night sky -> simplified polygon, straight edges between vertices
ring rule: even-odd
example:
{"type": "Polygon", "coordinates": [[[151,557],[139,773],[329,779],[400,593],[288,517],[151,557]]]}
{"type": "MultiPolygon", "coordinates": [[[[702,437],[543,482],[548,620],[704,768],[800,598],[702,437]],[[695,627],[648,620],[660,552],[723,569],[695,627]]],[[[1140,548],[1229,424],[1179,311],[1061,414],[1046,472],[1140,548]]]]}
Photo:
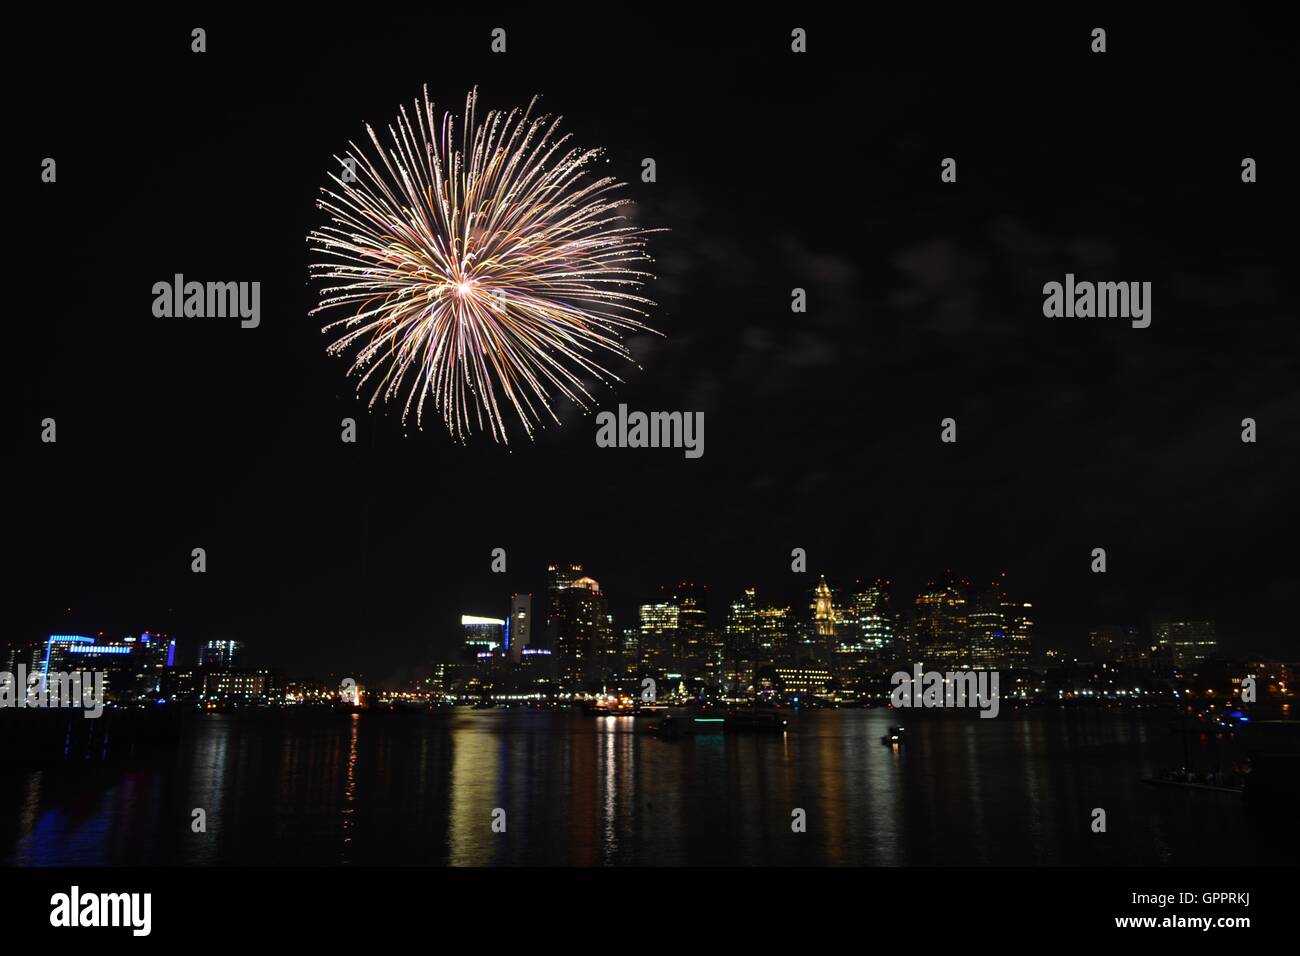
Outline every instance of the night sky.
{"type": "Polygon", "coordinates": [[[1005,569],[1011,594],[1037,604],[1042,640],[1080,648],[1089,623],[1144,623],[1156,613],[1212,616],[1228,650],[1298,655],[1294,621],[1300,409],[1295,265],[1297,49],[1293,36],[1247,14],[1156,22],[925,17],[921,20],[618,15],[397,20],[360,8],[337,20],[29,25],[20,40],[48,69],[10,102],[19,257],[6,342],[19,397],[7,404],[11,638],[69,631],[165,629],[187,643],[215,637],[247,640],[251,659],[301,673],[356,669],[377,677],[411,676],[458,641],[461,612],[504,615],[511,591],[542,591],[547,561],[581,561],[609,594],[619,629],[670,580],[707,580],[717,616],[741,586],[802,606],[820,571],[837,587],[856,577],[891,577],[898,606],[947,567],[977,582],[1005,569]],[[482,109],[522,106],[536,93],[581,145],[602,146],[653,237],[657,337],[636,337],[624,384],[599,396],[599,407],[705,412],[705,454],[596,448],[594,421],[569,407],[535,442],[454,444],[436,419],[404,433],[397,409],[366,411],[342,360],[327,357],[306,274],[306,232],[326,222],[314,201],[335,153],[417,97],[424,83],[438,105],[458,112],[476,84],[482,109]],[[1043,317],[1041,286],[1070,272],[1084,279],[1153,283],[1152,323],[1043,317]],[[154,318],[151,287],[177,273],[202,281],[261,281],[262,326],[242,330],[237,319],[154,318]],[[359,444],[339,442],[342,417],[359,419],[359,444]],[[807,548],[809,574],[790,573],[791,548],[807,548]],[[1089,52],[1091,27],[1107,28],[1109,52],[1089,52]],[[1107,548],[1109,573],[1089,572],[1091,548],[1107,548]],[[809,53],[790,53],[793,26],[809,30],[809,53]],[[208,53],[190,53],[191,27],[208,29],[208,53]],[[940,419],[957,419],[958,444],[940,444],[940,419]],[[208,574],[190,574],[191,548],[207,549],[208,574]],[[958,159],[958,183],[940,183],[940,159],[958,159]],[[508,29],[508,53],[488,51],[494,26],[508,29]],[[40,420],[57,419],[58,444],[40,443],[40,420]],[[58,183],[38,181],[43,157],[58,160],[58,183]],[[490,573],[492,548],[507,549],[509,573],[490,573]],[[791,288],[807,289],[808,313],[791,313],[791,288]],[[1240,182],[1244,156],[1258,160],[1259,182],[1240,182]],[[1240,442],[1245,416],[1258,420],[1258,444],[1240,442]],[[640,182],[645,156],[657,160],[658,182],[640,182]]]}

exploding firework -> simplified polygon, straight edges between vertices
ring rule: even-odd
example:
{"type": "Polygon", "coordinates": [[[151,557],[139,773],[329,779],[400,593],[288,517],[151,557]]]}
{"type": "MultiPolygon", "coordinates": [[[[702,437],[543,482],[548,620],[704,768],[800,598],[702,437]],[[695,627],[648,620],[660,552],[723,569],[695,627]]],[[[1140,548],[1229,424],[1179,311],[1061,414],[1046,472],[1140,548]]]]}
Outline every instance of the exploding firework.
{"type": "Polygon", "coordinates": [[[630,224],[619,210],[630,201],[612,195],[623,185],[616,178],[589,175],[601,150],[576,148],[558,131],[560,117],[533,116],[536,97],[526,109],[488,113],[481,124],[475,121],[477,90],[469,93],[458,142],[455,118],[448,112],[437,118],[426,87],[411,119],[403,106],[386,148],[368,125],[374,160],[353,142],[319,202],[332,224],[310,232],[309,245],[320,260],[309,267],[314,278],[326,281],[313,314],[341,310],[349,314],[326,323],[323,331],[337,335],[328,348],[330,355],[353,354],[350,374],[358,376],[358,392],[371,388],[370,404],[401,400],[404,424],[413,412],[419,427],[429,400],[457,439],[488,429],[495,440],[508,443],[506,419],[511,407],[529,437],[546,416],[559,422],[551,403],[560,395],[586,410],[593,398],[588,386],[620,380],[600,363],[611,356],[631,361],[622,338],[636,330],[648,330],[646,308],[655,304],[638,293],[647,279],[646,230],[630,224]]]}

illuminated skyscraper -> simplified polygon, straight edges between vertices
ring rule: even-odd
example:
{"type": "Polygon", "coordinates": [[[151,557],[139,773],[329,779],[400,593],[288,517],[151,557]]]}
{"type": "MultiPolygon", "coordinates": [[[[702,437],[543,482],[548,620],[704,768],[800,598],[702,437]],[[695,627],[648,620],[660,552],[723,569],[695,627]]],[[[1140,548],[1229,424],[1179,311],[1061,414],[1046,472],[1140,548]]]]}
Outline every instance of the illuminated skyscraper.
{"type": "Polygon", "coordinates": [[[757,612],[756,589],[752,587],[745,589],[742,593],[730,606],[724,634],[725,638],[724,643],[726,656],[733,661],[753,661],[757,659],[757,612]]]}
{"type": "Polygon", "coordinates": [[[1202,620],[1164,620],[1156,623],[1153,629],[1156,646],[1168,655],[1175,667],[1185,667],[1199,663],[1215,653],[1217,646],[1217,635],[1214,622],[1202,620]]]}
{"type": "MultiPolygon", "coordinates": [[[[31,668],[33,673],[47,674],[72,669],[64,666],[65,662],[70,655],[70,650],[73,645],[94,646],[97,640],[87,635],[64,635],[50,635],[45,643],[36,649],[31,668]]],[[[79,664],[75,666],[79,669],[79,664]]]]}
{"type": "Polygon", "coordinates": [[[749,586],[731,604],[728,610],[726,623],[722,630],[719,666],[717,673],[718,689],[726,693],[739,693],[745,691],[752,683],[758,658],[757,635],[757,605],[755,588],[749,586]]]}
{"type": "Polygon", "coordinates": [[[547,569],[547,613],[545,633],[545,647],[555,649],[558,636],[559,619],[561,614],[561,597],[565,591],[572,587],[573,582],[583,576],[583,567],[579,564],[550,564],[547,569]]]}
{"type": "Polygon", "coordinates": [[[836,614],[831,590],[823,574],[814,592],[814,598],[811,608],[813,614],[814,630],[819,644],[829,649],[833,645],[836,634],[836,614]]]}
{"type": "Polygon", "coordinates": [[[712,649],[708,627],[707,604],[707,585],[681,581],[672,591],[672,603],[678,607],[678,632],[680,665],[699,671],[704,667],[712,649]]]}
{"type": "Polygon", "coordinates": [[[32,669],[53,686],[61,684],[54,675],[64,672],[96,672],[102,674],[104,692],[107,699],[115,703],[136,700],[141,696],[140,681],[141,671],[149,666],[146,648],[133,635],[119,640],[107,638],[102,633],[93,638],[76,635],[51,635],[40,653],[42,657],[32,669]]]}
{"type": "Polygon", "coordinates": [[[640,609],[640,649],[642,666],[653,672],[664,673],[676,670],[675,652],[678,642],[679,610],[675,604],[663,602],[655,604],[642,605],[640,609]]]}
{"type": "Polygon", "coordinates": [[[787,606],[760,606],[756,613],[756,630],[759,660],[766,662],[789,662],[795,660],[795,646],[797,642],[794,617],[791,608],[787,606]]]}
{"type": "Polygon", "coordinates": [[[624,672],[633,673],[643,669],[641,651],[641,637],[639,628],[624,628],[622,632],[621,655],[624,672]]]}
{"type": "Polygon", "coordinates": [[[941,580],[929,583],[915,598],[913,627],[914,654],[920,662],[940,668],[953,669],[971,666],[972,660],[967,621],[968,605],[967,596],[968,583],[957,579],[949,572],[941,580]]]}
{"type": "Polygon", "coordinates": [[[523,650],[531,646],[532,614],[532,595],[526,594],[513,594],[511,612],[506,633],[506,643],[510,660],[516,663],[520,661],[523,650]]]}
{"type": "Polygon", "coordinates": [[[606,600],[597,581],[589,577],[573,579],[569,586],[558,591],[556,599],[556,652],[560,659],[561,681],[571,690],[591,689],[609,677],[610,653],[613,638],[606,600]]]}
{"type": "Polygon", "coordinates": [[[1142,643],[1138,628],[1132,625],[1099,625],[1089,629],[1089,643],[1093,653],[1094,660],[1098,663],[1136,664],[1138,662],[1142,643]]]}
{"type": "Polygon", "coordinates": [[[225,670],[236,666],[244,648],[243,642],[231,640],[210,640],[203,647],[201,651],[199,665],[207,670],[225,670]]]}
{"type": "Polygon", "coordinates": [[[571,587],[574,581],[583,576],[583,566],[579,564],[550,564],[547,569],[547,581],[548,595],[557,593],[571,587]]]}
{"type": "Polygon", "coordinates": [[[496,618],[473,615],[462,615],[461,620],[465,656],[472,659],[485,657],[504,645],[505,620],[496,618]]]}
{"type": "Polygon", "coordinates": [[[599,648],[600,655],[599,666],[601,670],[602,680],[624,672],[623,641],[617,628],[614,615],[606,611],[605,616],[604,628],[599,648]]]}
{"type": "Polygon", "coordinates": [[[835,623],[834,650],[830,658],[831,667],[843,690],[853,691],[871,670],[883,667],[888,663],[885,648],[893,649],[893,623],[889,613],[889,598],[888,583],[879,580],[872,583],[855,581],[840,604],[834,607],[835,623]]]}
{"type": "Polygon", "coordinates": [[[848,625],[840,635],[840,642],[854,641],[862,646],[869,655],[878,656],[894,643],[895,635],[894,621],[890,605],[890,581],[877,579],[872,582],[854,582],[846,609],[840,613],[848,625]]]}
{"type": "Polygon", "coordinates": [[[1031,655],[1034,623],[1033,618],[1033,603],[1004,597],[1003,608],[1003,617],[1006,636],[1008,642],[1006,666],[1012,669],[1024,669],[1029,667],[1031,655]]]}
{"type": "Polygon", "coordinates": [[[1008,603],[1002,588],[1002,577],[988,586],[974,591],[971,596],[967,614],[967,622],[969,630],[970,664],[974,668],[992,670],[1005,669],[1011,666],[1011,644],[1004,615],[1004,606],[1008,603]]]}
{"type": "Polygon", "coordinates": [[[163,635],[144,631],[140,636],[138,645],[140,665],[138,684],[139,697],[155,699],[161,695],[168,669],[175,667],[176,641],[163,635]]]}

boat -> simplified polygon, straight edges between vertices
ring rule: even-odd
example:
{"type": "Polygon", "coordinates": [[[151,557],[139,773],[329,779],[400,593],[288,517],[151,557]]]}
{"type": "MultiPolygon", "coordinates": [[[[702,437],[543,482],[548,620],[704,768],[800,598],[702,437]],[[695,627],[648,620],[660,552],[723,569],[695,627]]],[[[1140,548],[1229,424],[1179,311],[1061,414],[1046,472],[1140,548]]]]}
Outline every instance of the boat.
{"type": "Polygon", "coordinates": [[[881,744],[888,746],[898,746],[905,742],[907,736],[904,727],[900,726],[891,726],[888,733],[881,738],[881,744]]]}
{"type": "Polygon", "coordinates": [[[1197,735],[1222,736],[1234,733],[1235,728],[1232,722],[1225,717],[1219,717],[1212,715],[1197,714],[1177,717],[1169,722],[1168,731],[1171,735],[1192,733],[1197,735]]]}
{"type": "Polygon", "coordinates": [[[1143,783],[1152,786],[1188,789],[1237,794],[1244,793],[1245,778],[1239,774],[1197,773],[1189,773],[1184,770],[1166,772],[1156,777],[1143,778],[1143,783]]]}
{"type": "Polygon", "coordinates": [[[789,722],[783,712],[774,708],[761,708],[755,707],[729,710],[725,714],[723,727],[726,732],[751,732],[784,733],[789,722]]]}
{"type": "Polygon", "coordinates": [[[638,708],[633,697],[627,694],[600,694],[592,700],[584,701],[583,708],[584,713],[591,715],[612,716],[633,716],[638,708]]]}
{"type": "Polygon", "coordinates": [[[722,717],[693,716],[669,714],[660,720],[648,726],[647,729],[658,736],[675,739],[679,737],[723,733],[726,720],[722,717]]]}

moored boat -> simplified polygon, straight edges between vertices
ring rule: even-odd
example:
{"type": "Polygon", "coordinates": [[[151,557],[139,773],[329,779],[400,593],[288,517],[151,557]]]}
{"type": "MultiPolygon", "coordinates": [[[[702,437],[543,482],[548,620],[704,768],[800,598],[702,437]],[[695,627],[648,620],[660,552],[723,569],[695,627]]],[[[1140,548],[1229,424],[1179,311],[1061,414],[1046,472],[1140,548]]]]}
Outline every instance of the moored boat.
{"type": "Polygon", "coordinates": [[[1240,774],[1202,773],[1190,773],[1184,770],[1165,772],[1155,777],[1143,778],[1143,783],[1152,786],[1177,788],[1236,794],[1244,794],[1245,784],[1245,776],[1240,774]]]}
{"type": "Polygon", "coordinates": [[[761,707],[744,707],[726,711],[723,727],[726,732],[752,732],[783,733],[787,729],[788,721],[785,712],[775,708],[761,707]]]}
{"type": "Polygon", "coordinates": [[[672,738],[720,733],[724,731],[725,719],[719,716],[695,716],[670,714],[646,728],[658,736],[672,738]]]}

